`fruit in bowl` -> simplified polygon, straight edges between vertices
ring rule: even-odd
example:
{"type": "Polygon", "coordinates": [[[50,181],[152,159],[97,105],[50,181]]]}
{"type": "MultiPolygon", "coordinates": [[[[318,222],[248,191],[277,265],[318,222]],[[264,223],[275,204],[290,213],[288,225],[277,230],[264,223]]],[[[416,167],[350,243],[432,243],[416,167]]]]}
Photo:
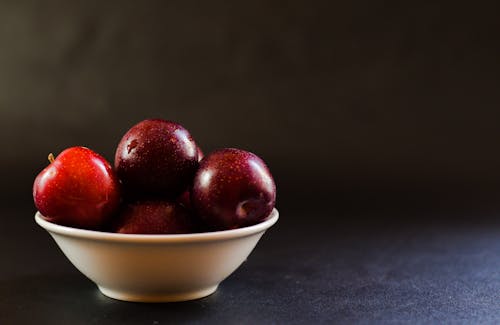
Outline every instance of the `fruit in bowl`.
{"type": "Polygon", "coordinates": [[[53,154],[49,155],[50,164],[36,177],[33,188],[34,203],[39,211],[50,221],[59,224],[83,228],[97,229],[103,226],[117,210],[120,202],[120,187],[118,179],[108,162],[100,155],[85,147],[73,147],[65,150],[54,159],[53,154]]]}
{"type": "Polygon", "coordinates": [[[112,228],[112,232],[127,234],[173,234],[192,233],[197,232],[195,227],[196,223],[193,217],[189,211],[181,205],[175,202],[163,200],[150,200],[148,201],[139,201],[126,205],[115,219],[112,228]]]}
{"type": "Polygon", "coordinates": [[[273,209],[276,198],[275,183],[265,163],[255,154],[243,150],[232,148],[218,150],[210,154],[203,159],[195,176],[191,193],[191,199],[195,210],[204,221],[214,229],[232,229],[254,224],[263,221],[273,209]]]}
{"type": "Polygon", "coordinates": [[[198,167],[198,148],[188,130],[177,123],[158,119],[143,120],[132,127],[123,137],[118,145],[115,156],[115,168],[127,194],[136,197],[154,196],[163,197],[176,197],[187,189],[198,167]]]}
{"type": "Polygon", "coordinates": [[[135,301],[177,301],[199,298],[214,292],[220,282],[237,269],[253,249],[264,232],[278,220],[278,212],[274,207],[276,199],[276,187],[270,171],[261,158],[250,152],[233,148],[217,150],[205,156],[188,131],[178,123],[159,119],[141,121],[125,133],[116,150],[114,167],[100,155],[85,147],[73,147],[65,150],[56,158],[49,154],[50,164],[36,177],[33,187],[34,202],[39,211],[35,217],[37,223],[49,232],[71,262],[84,274],[96,283],[102,293],[117,299],[135,301]]]}

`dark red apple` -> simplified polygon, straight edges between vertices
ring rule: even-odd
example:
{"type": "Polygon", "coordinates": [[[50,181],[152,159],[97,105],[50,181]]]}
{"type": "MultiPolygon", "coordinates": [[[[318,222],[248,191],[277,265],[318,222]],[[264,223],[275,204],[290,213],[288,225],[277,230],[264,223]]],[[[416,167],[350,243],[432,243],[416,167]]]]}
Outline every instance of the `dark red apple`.
{"type": "Polygon", "coordinates": [[[49,155],[50,164],[36,177],[33,187],[33,194],[35,205],[46,220],[63,225],[93,229],[99,229],[116,211],[120,203],[120,186],[119,181],[110,164],[101,156],[95,152],[85,147],[73,147],[65,150],[54,160],[53,155],[49,155]]]}
{"type": "Polygon", "coordinates": [[[195,224],[193,219],[188,210],[176,203],[167,201],[151,200],[146,201],[140,201],[126,205],[121,212],[115,221],[112,227],[113,231],[118,233],[135,234],[176,234],[191,233],[196,231],[195,224]]]}
{"type": "Polygon", "coordinates": [[[122,138],[117,148],[115,156],[115,168],[127,194],[133,197],[168,197],[175,198],[185,190],[191,183],[198,166],[198,158],[197,145],[187,130],[179,124],[161,119],[153,119],[140,122],[131,128],[122,138]]]}
{"type": "Polygon", "coordinates": [[[195,176],[191,193],[191,201],[196,212],[205,223],[215,229],[232,229],[252,225],[263,221],[270,213],[275,205],[276,195],[276,189],[274,181],[268,168],[262,160],[254,154],[240,149],[226,148],[210,153],[200,162],[200,166],[195,176]]]}

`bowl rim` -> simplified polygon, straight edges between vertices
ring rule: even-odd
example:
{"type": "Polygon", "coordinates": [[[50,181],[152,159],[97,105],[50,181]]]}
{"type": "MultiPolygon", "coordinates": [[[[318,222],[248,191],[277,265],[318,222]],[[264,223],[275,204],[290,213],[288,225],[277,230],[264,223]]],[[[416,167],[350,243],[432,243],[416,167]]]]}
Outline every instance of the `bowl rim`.
{"type": "Polygon", "coordinates": [[[38,210],[35,215],[35,219],[36,223],[50,233],[77,238],[114,242],[137,243],[182,243],[206,241],[217,241],[235,238],[239,238],[253,235],[266,230],[275,224],[279,218],[279,211],[274,207],[268,217],[263,221],[254,225],[236,229],[217,231],[199,233],[179,234],[123,234],[83,229],[59,225],[48,221],[43,218],[41,213],[38,210]]]}

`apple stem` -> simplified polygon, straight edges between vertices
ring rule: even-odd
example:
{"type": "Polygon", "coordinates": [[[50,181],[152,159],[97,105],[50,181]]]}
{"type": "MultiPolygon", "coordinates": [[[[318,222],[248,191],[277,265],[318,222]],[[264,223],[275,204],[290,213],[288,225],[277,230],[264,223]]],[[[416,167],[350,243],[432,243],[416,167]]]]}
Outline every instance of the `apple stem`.
{"type": "Polygon", "coordinates": [[[51,152],[48,156],[48,159],[50,163],[53,163],[55,160],[54,156],[51,152]]]}

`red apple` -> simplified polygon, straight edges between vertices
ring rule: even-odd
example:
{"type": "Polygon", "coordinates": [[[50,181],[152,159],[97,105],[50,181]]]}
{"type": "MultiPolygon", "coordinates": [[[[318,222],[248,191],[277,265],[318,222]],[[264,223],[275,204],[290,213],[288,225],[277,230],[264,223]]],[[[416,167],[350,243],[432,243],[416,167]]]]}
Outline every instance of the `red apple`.
{"type": "Polygon", "coordinates": [[[176,203],[167,201],[151,200],[146,201],[139,201],[126,205],[117,218],[112,226],[112,230],[117,233],[136,234],[178,234],[195,232],[195,224],[188,210],[176,203]]]}
{"type": "Polygon", "coordinates": [[[122,182],[127,195],[133,198],[142,197],[165,197],[174,198],[181,194],[191,183],[198,166],[198,157],[197,146],[190,134],[185,128],[176,123],[160,119],[143,120],[131,128],[122,138],[117,148],[115,156],[115,166],[118,176],[122,182]]]}
{"type": "Polygon", "coordinates": [[[200,166],[195,176],[191,193],[191,201],[196,212],[205,223],[215,229],[232,229],[252,225],[262,221],[269,215],[275,205],[276,195],[276,189],[274,181],[268,168],[262,160],[254,154],[240,149],[227,148],[210,153],[200,162],[200,166]]]}
{"type": "Polygon", "coordinates": [[[190,196],[190,192],[189,190],[185,190],[177,199],[177,202],[186,208],[191,210],[192,208],[190,196]]]}
{"type": "Polygon", "coordinates": [[[49,155],[50,164],[36,177],[33,187],[34,204],[46,220],[59,224],[81,228],[100,229],[116,211],[120,203],[120,186],[119,181],[110,164],[101,156],[95,152],[85,147],[72,147],[65,150],[54,160],[53,155],[49,155]]]}

